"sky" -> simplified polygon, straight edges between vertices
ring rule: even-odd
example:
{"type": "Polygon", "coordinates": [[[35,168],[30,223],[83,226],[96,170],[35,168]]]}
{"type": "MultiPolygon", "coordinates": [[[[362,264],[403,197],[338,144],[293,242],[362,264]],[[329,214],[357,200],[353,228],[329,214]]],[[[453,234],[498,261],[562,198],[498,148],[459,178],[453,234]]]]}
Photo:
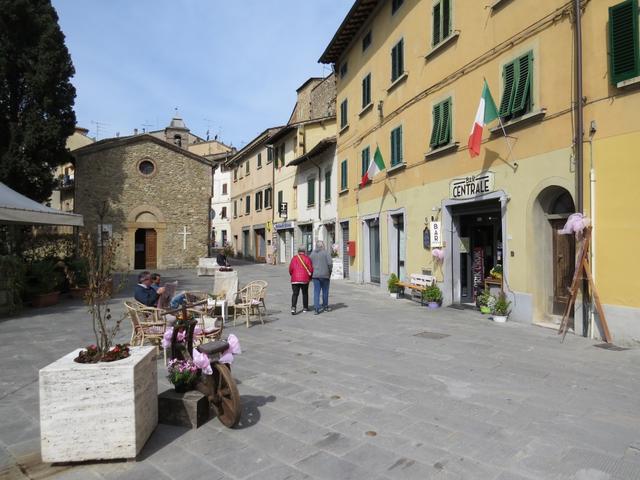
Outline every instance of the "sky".
{"type": "Polygon", "coordinates": [[[168,125],[176,109],[194,134],[205,137],[208,131],[226,144],[241,148],[266,128],[286,124],[295,104],[297,88],[310,77],[327,76],[331,71],[329,65],[318,64],[318,60],[351,6],[353,0],[88,0],[52,0],[77,74],[71,79],[77,91],[75,106],[78,126],[90,129],[89,136],[101,138],[132,134],[134,129],[158,130],[168,125]]]}

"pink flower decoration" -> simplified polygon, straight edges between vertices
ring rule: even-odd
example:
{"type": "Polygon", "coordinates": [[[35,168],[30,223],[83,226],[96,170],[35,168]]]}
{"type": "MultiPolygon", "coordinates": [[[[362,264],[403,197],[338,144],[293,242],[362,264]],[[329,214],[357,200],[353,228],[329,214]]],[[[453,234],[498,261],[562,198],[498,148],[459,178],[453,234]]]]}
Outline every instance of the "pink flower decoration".
{"type": "Polygon", "coordinates": [[[186,337],[186,331],[182,330],[178,332],[177,337],[177,341],[180,342],[184,342],[186,337]]]}
{"type": "Polygon", "coordinates": [[[569,216],[565,225],[562,229],[557,232],[560,234],[565,234],[567,235],[575,233],[580,238],[585,228],[591,224],[591,222],[589,218],[580,213],[574,213],[569,216]]]}
{"type": "Polygon", "coordinates": [[[229,348],[225,351],[219,359],[219,362],[229,364],[233,363],[234,355],[241,353],[241,349],[238,338],[232,334],[227,338],[227,343],[229,344],[229,348]]]}
{"type": "Polygon", "coordinates": [[[200,352],[194,348],[192,352],[192,356],[194,365],[201,370],[203,374],[212,375],[212,370],[211,365],[208,356],[204,353],[200,352]]]}
{"type": "Polygon", "coordinates": [[[171,347],[171,343],[173,332],[173,327],[168,327],[165,331],[161,344],[163,349],[167,349],[171,347]]]}
{"type": "Polygon", "coordinates": [[[444,260],[445,256],[445,253],[443,249],[439,248],[435,248],[433,249],[432,250],[432,255],[436,260],[440,261],[440,262],[444,260]]]}

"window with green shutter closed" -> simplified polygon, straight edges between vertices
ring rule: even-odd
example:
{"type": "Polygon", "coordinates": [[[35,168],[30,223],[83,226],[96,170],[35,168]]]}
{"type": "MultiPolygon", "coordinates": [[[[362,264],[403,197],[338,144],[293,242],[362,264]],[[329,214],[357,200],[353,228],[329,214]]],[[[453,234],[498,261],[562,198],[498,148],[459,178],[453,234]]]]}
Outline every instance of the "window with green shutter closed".
{"type": "Polygon", "coordinates": [[[616,85],[619,82],[633,78],[640,75],[640,53],[638,15],[638,4],[637,0],[628,0],[608,8],[609,10],[610,76],[612,84],[616,85]]]}
{"type": "Polygon", "coordinates": [[[329,170],[325,171],[325,175],[324,194],[325,192],[324,198],[326,202],[330,201],[331,199],[331,171],[329,170]]]}
{"type": "Polygon", "coordinates": [[[447,38],[451,35],[451,0],[441,0],[433,5],[433,28],[432,45],[435,46],[447,38]]]}
{"type": "Polygon", "coordinates": [[[402,38],[392,49],[392,54],[391,52],[392,60],[392,65],[391,80],[392,82],[398,79],[404,72],[404,63],[403,42],[402,38]]]}
{"type": "Polygon", "coordinates": [[[348,173],[347,168],[347,160],[343,160],[341,163],[341,190],[343,190],[347,189],[348,184],[347,173],[348,173]]]}
{"type": "Polygon", "coordinates": [[[503,66],[503,81],[504,87],[499,109],[499,113],[500,117],[507,120],[513,118],[521,116],[531,111],[532,105],[533,52],[528,53],[503,66]]]}
{"type": "Polygon", "coordinates": [[[368,169],[370,160],[370,147],[367,147],[361,151],[361,176],[364,176],[368,169]]]}
{"type": "Polygon", "coordinates": [[[362,81],[362,107],[363,109],[368,106],[371,102],[371,74],[367,74],[362,81]]]}
{"type": "Polygon", "coordinates": [[[447,145],[451,142],[452,120],[451,110],[452,108],[452,99],[448,97],[448,99],[438,104],[433,107],[433,126],[430,141],[430,147],[434,149],[440,147],[447,145]]]}
{"type": "Polygon", "coordinates": [[[315,205],[315,178],[309,178],[307,181],[307,206],[310,207],[315,205]]]}
{"type": "Polygon", "coordinates": [[[401,164],[403,160],[402,155],[402,128],[401,126],[391,131],[390,137],[391,149],[391,166],[393,166],[401,164]]]}
{"type": "Polygon", "coordinates": [[[346,98],[345,100],[343,100],[340,106],[340,127],[343,128],[347,126],[348,122],[348,103],[346,98]]]}

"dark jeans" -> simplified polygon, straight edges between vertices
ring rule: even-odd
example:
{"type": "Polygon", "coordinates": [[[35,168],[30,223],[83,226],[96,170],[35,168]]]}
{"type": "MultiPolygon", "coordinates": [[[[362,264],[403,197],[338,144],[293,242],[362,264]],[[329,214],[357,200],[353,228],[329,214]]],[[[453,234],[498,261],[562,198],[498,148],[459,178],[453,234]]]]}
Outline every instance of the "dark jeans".
{"type": "Polygon", "coordinates": [[[299,293],[301,290],[302,292],[303,309],[308,309],[308,289],[309,285],[307,282],[306,284],[292,283],[292,292],[293,290],[292,299],[292,308],[296,309],[299,293]]]}
{"type": "Polygon", "coordinates": [[[314,308],[317,312],[327,307],[328,305],[329,290],[330,278],[313,278],[314,290],[314,308]],[[320,305],[320,292],[322,289],[322,305],[320,305]]]}

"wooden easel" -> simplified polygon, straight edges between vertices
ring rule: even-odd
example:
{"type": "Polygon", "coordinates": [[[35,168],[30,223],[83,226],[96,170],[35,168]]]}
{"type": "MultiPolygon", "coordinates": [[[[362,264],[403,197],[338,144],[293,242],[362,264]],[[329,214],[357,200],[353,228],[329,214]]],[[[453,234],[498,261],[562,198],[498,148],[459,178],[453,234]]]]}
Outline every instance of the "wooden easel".
{"type": "Polygon", "coordinates": [[[577,295],[580,289],[579,286],[581,280],[586,277],[588,281],[590,291],[593,297],[599,317],[605,342],[611,344],[611,337],[608,326],[602,306],[591,274],[589,262],[589,251],[591,239],[592,227],[590,226],[585,229],[584,236],[584,240],[580,250],[579,259],[576,266],[570,289],[571,296],[566,306],[562,320],[557,334],[562,334],[562,342],[563,342],[569,327],[569,317],[572,307],[575,303],[577,295]]]}

